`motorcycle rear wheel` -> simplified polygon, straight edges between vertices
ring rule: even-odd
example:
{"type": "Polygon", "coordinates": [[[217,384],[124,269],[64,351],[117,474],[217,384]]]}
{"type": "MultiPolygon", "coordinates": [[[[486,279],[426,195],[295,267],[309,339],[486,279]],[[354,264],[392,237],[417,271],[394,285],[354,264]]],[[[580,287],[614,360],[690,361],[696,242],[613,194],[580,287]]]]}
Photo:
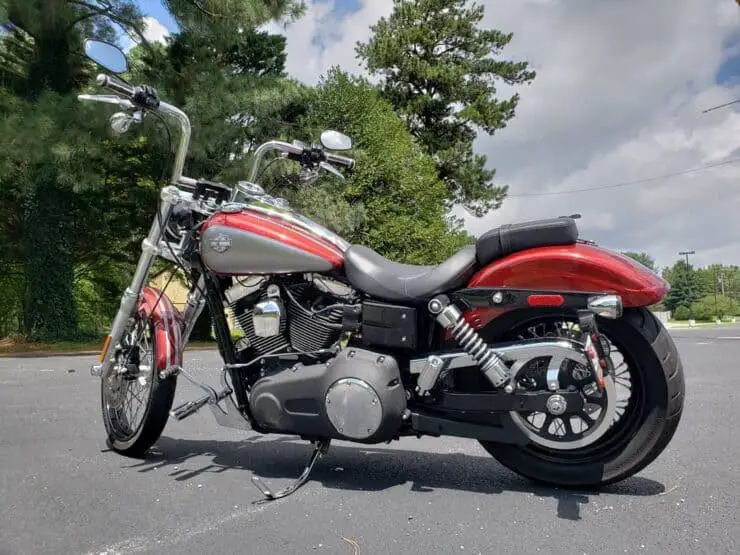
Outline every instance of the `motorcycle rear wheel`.
{"type": "Polygon", "coordinates": [[[121,364],[127,364],[131,370],[123,375],[115,372],[109,379],[101,378],[101,404],[103,419],[107,435],[106,444],[114,451],[125,456],[136,457],[143,456],[159,438],[166,425],[175,396],[177,375],[161,379],[155,363],[158,354],[154,334],[154,325],[151,319],[144,319],[137,313],[131,326],[124,334],[123,348],[118,355],[121,364]],[[143,404],[140,423],[134,425],[125,411],[125,397],[128,392],[143,404]],[[139,396],[133,393],[133,388],[138,389],[139,396]]]}
{"type": "MultiPolygon", "coordinates": [[[[685,385],[683,367],[675,344],[665,328],[648,309],[626,309],[623,317],[617,320],[598,319],[599,330],[619,350],[629,367],[631,378],[630,402],[608,431],[593,444],[579,449],[560,450],[535,444],[517,445],[480,441],[481,445],[500,463],[512,471],[533,481],[552,486],[575,488],[599,487],[621,481],[639,472],[654,461],[666,448],[674,435],[682,415],[685,395],[685,385]]],[[[522,330],[532,330],[547,322],[578,322],[575,314],[567,311],[534,310],[508,314],[494,321],[480,332],[488,342],[513,340],[522,336],[522,330]]],[[[507,425],[516,426],[511,415],[503,415],[507,425]]]]}

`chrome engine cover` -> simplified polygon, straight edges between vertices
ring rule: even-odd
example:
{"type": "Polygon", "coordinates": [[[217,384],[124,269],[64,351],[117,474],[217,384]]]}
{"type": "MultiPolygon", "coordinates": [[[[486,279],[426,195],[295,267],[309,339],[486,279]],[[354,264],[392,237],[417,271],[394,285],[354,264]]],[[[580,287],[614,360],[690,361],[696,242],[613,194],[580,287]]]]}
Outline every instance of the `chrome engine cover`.
{"type": "Polygon", "coordinates": [[[281,322],[284,311],[279,296],[279,288],[272,284],[267,291],[268,299],[255,304],[252,315],[253,330],[256,336],[261,337],[272,337],[281,333],[281,322]]]}
{"type": "Polygon", "coordinates": [[[325,407],[328,418],[336,430],[344,436],[355,439],[363,439],[369,437],[375,433],[381,425],[383,416],[383,407],[377,393],[369,383],[357,378],[342,378],[333,384],[327,392],[325,400],[325,407]]]}

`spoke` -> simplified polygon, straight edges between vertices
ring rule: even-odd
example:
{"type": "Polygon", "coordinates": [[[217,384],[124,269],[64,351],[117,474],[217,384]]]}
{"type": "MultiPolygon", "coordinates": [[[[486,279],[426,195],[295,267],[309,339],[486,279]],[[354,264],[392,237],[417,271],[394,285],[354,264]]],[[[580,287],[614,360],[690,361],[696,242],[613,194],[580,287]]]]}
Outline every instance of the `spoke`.
{"type": "Polygon", "coordinates": [[[596,421],[584,410],[583,410],[578,413],[578,415],[589,427],[593,425],[596,421]]]}

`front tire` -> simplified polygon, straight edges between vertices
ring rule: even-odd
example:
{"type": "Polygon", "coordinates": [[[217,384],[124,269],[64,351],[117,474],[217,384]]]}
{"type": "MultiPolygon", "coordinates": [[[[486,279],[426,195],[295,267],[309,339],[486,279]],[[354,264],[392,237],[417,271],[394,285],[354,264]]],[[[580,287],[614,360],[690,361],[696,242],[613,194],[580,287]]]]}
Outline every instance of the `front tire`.
{"type": "MultiPolygon", "coordinates": [[[[548,448],[535,444],[517,445],[480,441],[481,445],[499,462],[514,472],[537,482],[563,487],[597,487],[621,481],[637,473],[653,462],[664,450],[672,439],[681,418],[684,403],[685,387],[683,367],[675,344],[665,328],[648,309],[625,309],[623,317],[617,320],[598,319],[599,330],[621,353],[631,372],[632,382],[637,388],[620,417],[604,435],[593,444],[581,449],[563,450],[548,448]]],[[[522,330],[531,330],[548,321],[577,321],[575,314],[558,311],[539,310],[511,313],[494,321],[480,333],[490,343],[515,339],[522,336],[522,330]]],[[[515,425],[511,416],[505,415],[507,425],[515,425]]]]}
{"type": "Polygon", "coordinates": [[[117,356],[120,364],[128,366],[129,370],[122,374],[115,371],[109,379],[101,378],[101,404],[103,420],[107,434],[106,444],[114,451],[125,456],[138,457],[143,456],[159,438],[166,425],[175,396],[176,386],[176,375],[161,379],[155,363],[157,356],[153,322],[137,314],[131,327],[125,333],[124,344],[117,356]],[[139,401],[142,405],[134,415],[133,400],[139,401]],[[129,395],[133,398],[127,407],[129,395]],[[136,422],[140,412],[141,422],[136,422]]]}

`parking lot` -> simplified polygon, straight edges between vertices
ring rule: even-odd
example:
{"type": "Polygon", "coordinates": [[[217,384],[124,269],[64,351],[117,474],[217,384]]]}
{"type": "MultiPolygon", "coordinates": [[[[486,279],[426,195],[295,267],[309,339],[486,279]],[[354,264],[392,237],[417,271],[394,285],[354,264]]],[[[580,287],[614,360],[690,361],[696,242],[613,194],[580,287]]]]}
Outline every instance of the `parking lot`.
{"type": "MultiPolygon", "coordinates": [[[[672,444],[654,464],[635,477],[598,493],[566,491],[535,486],[500,466],[473,441],[458,439],[407,439],[387,445],[368,447],[335,442],[307,485],[284,500],[260,504],[261,495],[249,481],[255,471],[280,488],[300,473],[310,452],[309,444],[279,436],[262,436],[219,427],[207,409],[181,422],[170,420],[152,456],[146,460],[126,459],[107,450],[99,406],[99,380],[88,375],[92,357],[0,359],[0,554],[238,554],[315,553],[343,554],[516,553],[740,553],[740,478],[740,405],[740,328],[672,330],[685,363],[687,400],[684,416],[672,444]]],[[[211,372],[210,383],[218,383],[216,352],[189,352],[186,361],[199,377],[211,372]]],[[[177,401],[195,397],[198,391],[181,379],[177,401]]]]}

